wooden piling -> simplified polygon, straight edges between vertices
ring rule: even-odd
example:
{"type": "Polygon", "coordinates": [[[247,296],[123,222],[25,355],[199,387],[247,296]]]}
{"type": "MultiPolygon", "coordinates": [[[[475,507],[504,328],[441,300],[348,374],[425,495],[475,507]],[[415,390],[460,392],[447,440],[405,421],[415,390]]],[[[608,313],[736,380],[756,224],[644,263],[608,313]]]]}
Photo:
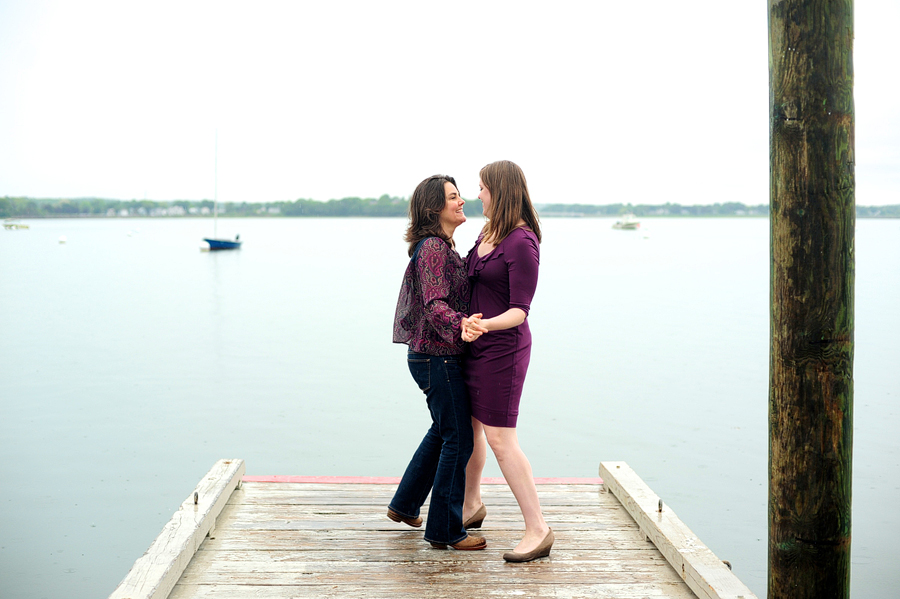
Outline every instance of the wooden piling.
{"type": "Polygon", "coordinates": [[[849,597],[853,366],[855,182],[854,177],[853,32],[853,0],[769,0],[771,263],[771,321],[769,420],[770,441],[768,598],[849,597]]]}

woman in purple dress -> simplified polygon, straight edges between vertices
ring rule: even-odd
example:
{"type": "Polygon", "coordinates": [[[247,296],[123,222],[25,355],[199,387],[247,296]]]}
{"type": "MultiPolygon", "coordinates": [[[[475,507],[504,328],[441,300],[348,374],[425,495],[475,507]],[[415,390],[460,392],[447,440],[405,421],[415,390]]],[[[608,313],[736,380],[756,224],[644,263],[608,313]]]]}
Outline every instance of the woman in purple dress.
{"type": "Polygon", "coordinates": [[[422,526],[420,510],[430,491],[431,498],[424,538],[436,548],[444,549],[449,546],[459,550],[477,550],[486,548],[485,538],[468,535],[462,521],[462,507],[465,491],[465,472],[473,447],[470,404],[461,372],[461,363],[465,347],[461,337],[468,307],[469,287],[464,263],[454,248],[453,235],[456,228],[466,220],[463,210],[464,203],[452,177],[436,175],[421,182],[412,195],[409,211],[410,219],[405,238],[409,245],[410,261],[405,273],[395,314],[392,341],[409,345],[407,364],[413,378],[423,392],[432,418],[432,424],[412,458],[388,507],[388,518],[417,528],[422,526]]]}
{"type": "Polygon", "coordinates": [[[463,524],[471,528],[480,527],[487,512],[481,498],[480,480],[486,459],[486,438],[517,501],[525,519],[525,535],[513,551],[504,554],[504,559],[511,562],[524,562],[549,555],[555,537],[542,514],[530,463],[518,444],[516,426],[522,389],[530,359],[531,335],[527,319],[538,278],[540,230],[537,214],[532,204],[523,172],[515,163],[501,160],[486,166],[480,171],[479,184],[484,213],[488,221],[466,260],[471,289],[470,309],[474,314],[464,322],[463,339],[470,341],[464,374],[471,401],[474,433],[474,450],[468,466],[463,524]]]}

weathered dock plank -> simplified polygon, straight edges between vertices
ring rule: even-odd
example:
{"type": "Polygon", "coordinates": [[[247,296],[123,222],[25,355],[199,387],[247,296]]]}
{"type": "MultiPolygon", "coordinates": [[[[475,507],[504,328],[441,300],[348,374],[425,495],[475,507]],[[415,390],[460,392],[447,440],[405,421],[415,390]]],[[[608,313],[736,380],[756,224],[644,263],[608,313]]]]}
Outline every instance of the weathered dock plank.
{"type": "MultiPolygon", "coordinates": [[[[366,491],[350,496],[331,485],[269,483],[248,485],[244,503],[295,505],[353,505],[370,504],[385,505],[392,497],[397,485],[366,485],[360,489],[366,491]]],[[[598,483],[591,485],[552,485],[544,484],[539,486],[540,497],[551,505],[596,505],[598,483]]],[[[501,493],[492,498],[496,505],[517,506],[516,501],[511,492],[501,493]]],[[[599,506],[617,511],[621,508],[617,505],[604,505],[599,506]]]]}
{"type": "Polygon", "coordinates": [[[325,599],[344,599],[358,597],[387,597],[398,599],[407,597],[435,599],[459,599],[505,597],[569,599],[697,599],[684,583],[623,584],[619,583],[571,586],[562,581],[549,584],[534,584],[526,585],[510,584],[473,586],[467,583],[458,584],[442,583],[438,584],[411,580],[392,584],[370,585],[358,580],[355,584],[336,585],[290,586],[228,584],[206,585],[179,585],[172,594],[172,599],[268,599],[295,599],[299,597],[315,597],[325,599]]]}
{"type": "Polygon", "coordinates": [[[723,562],[713,554],[675,514],[669,507],[662,504],[660,497],[651,490],[625,462],[601,462],[600,473],[608,490],[615,495],[638,524],[641,530],[656,546],[695,594],[702,599],[756,599],[755,594],[739,580],[723,562]]]}
{"type": "MultiPolygon", "coordinates": [[[[387,501],[382,504],[328,506],[324,507],[301,505],[267,505],[255,504],[257,509],[249,512],[243,507],[229,505],[225,510],[233,526],[243,528],[252,527],[269,521],[273,527],[282,529],[305,528],[316,526],[323,528],[351,528],[360,527],[390,530],[390,521],[380,522],[371,520],[371,510],[387,505],[387,501]]],[[[630,516],[622,510],[582,510],[583,506],[556,506],[549,505],[543,510],[545,518],[554,520],[554,527],[565,528],[576,524],[580,528],[587,526],[594,528],[625,527],[634,526],[630,516]],[[596,518],[597,511],[603,511],[604,520],[599,522],[596,518]]],[[[513,506],[492,506],[490,510],[491,518],[494,522],[507,523],[513,527],[525,527],[519,509],[513,506]]]]}
{"type": "MultiPolygon", "coordinates": [[[[322,551],[321,544],[326,544],[331,551],[350,553],[370,549],[383,550],[386,539],[369,531],[339,530],[258,530],[219,528],[213,538],[208,538],[201,549],[208,550],[234,551],[244,549],[259,551],[293,550],[298,552],[307,551],[322,551]]],[[[635,525],[631,529],[587,530],[569,530],[562,537],[558,536],[554,545],[554,560],[558,549],[573,550],[645,550],[659,553],[656,548],[635,525]]],[[[499,547],[501,543],[512,544],[521,536],[521,528],[502,530],[485,526],[484,531],[491,530],[490,541],[499,547]]],[[[396,530],[388,531],[395,535],[406,535],[415,541],[421,541],[422,532],[411,529],[406,531],[396,530]]],[[[484,555],[490,552],[471,552],[472,556],[484,555]]]]}
{"type": "MultiPolygon", "coordinates": [[[[668,567],[668,563],[652,544],[643,539],[641,544],[624,549],[568,549],[558,551],[553,560],[555,564],[562,562],[611,562],[603,567],[608,571],[633,571],[661,565],[668,567]]],[[[292,568],[296,564],[310,565],[334,559],[333,548],[329,552],[319,551],[282,549],[265,551],[243,548],[217,553],[206,548],[195,556],[196,564],[207,563],[213,560],[219,562],[222,567],[227,567],[230,562],[257,563],[274,563],[292,568]]],[[[420,564],[444,562],[446,558],[443,552],[427,548],[385,550],[383,543],[380,547],[355,548],[353,552],[347,551],[344,560],[359,562],[404,562],[420,564]]],[[[473,552],[470,558],[475,562],[484,561],[506,568],[493,552],[473,552]]],[[[505,535],[496,542],[507,542],[518,541],[517,535],[505,535]]],[[[498,536],[491,534],[492,540],[498,536]]]]}
{"type": "Polygon", "coordinates": [[[217,518],[231,497],[232,491],[240,485],[245,469],[244,460],[219,460],[204,477],[167,524],[145,554],[137,560],[127,575],[108,598],[113,599],[166,599],[186,567],[210,530],[214,530],[217,518]]]}

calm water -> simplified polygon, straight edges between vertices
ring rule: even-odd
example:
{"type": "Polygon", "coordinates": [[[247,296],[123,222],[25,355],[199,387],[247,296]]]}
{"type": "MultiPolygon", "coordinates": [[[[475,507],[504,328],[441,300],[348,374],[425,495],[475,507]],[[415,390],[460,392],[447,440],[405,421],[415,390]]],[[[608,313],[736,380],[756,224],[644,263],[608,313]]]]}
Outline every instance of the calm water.
{"type": "MultiPolygon", "coordinates": [[[[112,591],[217,458],[244,457],[250,474],[398,476],[428,424],[427,412],[404,364],[405,347],[389,343],[393,310],[406,261],[402,219],[222,219],[221,235],[240,233],[246,244],[238,253],[199,252],[201,237],[212,233],[209,219],[30,220],[30,231],[0,231],[0,477],[0,596],[15,599],[103,597],[112,591]]],[[[595,476],[601,460],[625,460],[760,597],[766,595],[766,526],[769,224],[765,219],[652,219],[642,232],[613,231],[609,219],[548,219],[544,221],[541,277],[531,316],[534,349],[519,422],[520,439],[537,476],[595,476]]],[[[900,575],[893,557],[900,521],[895,505],[900,491],[897,342],[900,337],[900,220],[860,220],[857,231],[853,596],[872,599],[895,594],[900,575]]],[[[456,233],[462,255],[468,252],[480,223],[473,219],[456,233]]],[[[491,456],[485,475],[501,475],[491,456]]]]}

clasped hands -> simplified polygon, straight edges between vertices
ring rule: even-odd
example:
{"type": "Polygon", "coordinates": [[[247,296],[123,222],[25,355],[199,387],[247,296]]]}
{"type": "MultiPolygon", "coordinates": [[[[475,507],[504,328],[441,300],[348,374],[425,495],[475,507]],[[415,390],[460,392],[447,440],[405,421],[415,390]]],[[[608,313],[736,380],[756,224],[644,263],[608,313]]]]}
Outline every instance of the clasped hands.
{"type": "Polygon", "coordinates": [[[484,333],[488,332],[488,330],[484,325],[482,319],[483,313],[476,313],[468,317],[464,317],[461,322],[461,338],[467,342],[472,342],[484,333]]]}

